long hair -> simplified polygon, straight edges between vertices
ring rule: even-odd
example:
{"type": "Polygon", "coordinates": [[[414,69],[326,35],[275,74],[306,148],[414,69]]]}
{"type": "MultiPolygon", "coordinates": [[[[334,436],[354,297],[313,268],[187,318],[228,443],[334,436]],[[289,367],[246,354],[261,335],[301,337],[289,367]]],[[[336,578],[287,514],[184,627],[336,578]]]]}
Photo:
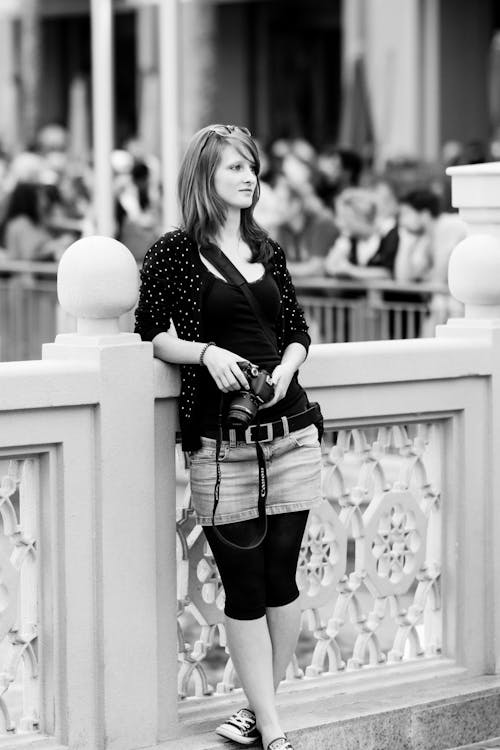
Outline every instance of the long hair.
{"type": "Polygon", "coordinates": [[[39,188],[37,184],[29,182],[18,182],[8,196],[0,227],[0,242],[4,245],[6,228],[9,221],[19,216],[24,216],[30,219],[33,224],[40,225],[41,221],[39,198],[39,188]]]}
{"type": "Polygon", "coordinates": [[[214,241],[227,216],[227,208],[217,193],[214,186],[214,175],[221,158],[222,151],[226,144],[232,144],[241,155],[252,163],[257,177],[257,182],[250,207],[241,209],[241,218],[240,229],[242,238],[252,250],[252,261],[267,263],[272,252],[266,231],[258,225],[253,216],[253,212],[260,195],[260,185],[258,176],[260,168],[260,161],[257,146],[246,129],[230,126],[214,124],[201,129],[192,138],[188,145],[180,167],[178,181],[178,191],[182,220],[185,231],[201,246],[214,241]]]}

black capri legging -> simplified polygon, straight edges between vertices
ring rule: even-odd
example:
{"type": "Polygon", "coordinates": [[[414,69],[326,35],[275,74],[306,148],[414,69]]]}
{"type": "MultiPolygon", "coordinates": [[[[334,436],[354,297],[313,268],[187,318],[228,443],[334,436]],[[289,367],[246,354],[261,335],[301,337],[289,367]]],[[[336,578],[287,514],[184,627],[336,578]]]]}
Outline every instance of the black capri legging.
{"type": "MultiPolygon", "coordinates": [[[[262,543],[254,549],[238,550],[227,545],[216,536],[211,525],[203,527],[219,571],[225,591],[225,614],[233,619],[248,620],[260,618],[265,615],[266,608],[287,605],[300,595],[295,580],[299,553],[309,511],[305,510],[268,516],[268,528],[266,536],[262,543]]],[[[227,538],[238,544],[248,544],[249,540],[257,536],[259,519],[251,519],[244,521],[222,525],[220,529],[227,538]]]]}

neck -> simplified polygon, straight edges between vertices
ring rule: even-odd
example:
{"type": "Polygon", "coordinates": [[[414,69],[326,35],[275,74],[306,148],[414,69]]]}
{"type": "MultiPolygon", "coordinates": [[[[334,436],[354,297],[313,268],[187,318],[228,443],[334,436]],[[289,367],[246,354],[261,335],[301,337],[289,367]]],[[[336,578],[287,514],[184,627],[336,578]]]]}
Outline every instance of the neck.
{"type": "Polygon", "coordinates": [[[224,225],[220,228],[216,238],[219,244],[233,244],[240,236],[241,213],[240,208],[232,211],[228,209],[227,217],[224,225]]]}

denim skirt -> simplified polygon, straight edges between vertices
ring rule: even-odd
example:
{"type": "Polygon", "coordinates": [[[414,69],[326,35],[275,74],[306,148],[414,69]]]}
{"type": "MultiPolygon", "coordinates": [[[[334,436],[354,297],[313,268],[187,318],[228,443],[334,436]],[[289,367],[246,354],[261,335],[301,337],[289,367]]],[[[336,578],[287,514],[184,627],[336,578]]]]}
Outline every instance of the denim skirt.
{"type": "MultiPolygon", "coordinates": [[[[284,436],[261,443],[266,463],[268,490],[266,502],[266,511],[269,515],[309,509],[321,502],[321,452],[317,429],[313,424],[284,436]]],[[[220,525],[258,517],[258,464],[255,445],[251,443],[222,441],[219,457],[221,479],[219,501],[214,523],[220,525]]],[[[201,437],[202,447],[191,454],[190,480],[191,500],[198,524],[211,525],[214,500],[214,490],[216,479],[216,439],[201,437]]]]}

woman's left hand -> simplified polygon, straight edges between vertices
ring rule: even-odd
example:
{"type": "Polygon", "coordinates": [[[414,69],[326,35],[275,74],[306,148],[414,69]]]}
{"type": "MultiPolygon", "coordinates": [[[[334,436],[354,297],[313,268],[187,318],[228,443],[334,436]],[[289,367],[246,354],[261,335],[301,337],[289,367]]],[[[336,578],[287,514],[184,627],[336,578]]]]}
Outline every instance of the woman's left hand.
{"type": "Polygon", "coordinates": [[[295,372],[295,369],[285,364],[281,363],[274,369],[271,377],[275,390],[273,398],[268,402],[260,406],[259,409],[265,409],[272,406],[283,398],[286,394],[291,381],[295,372]]]}

